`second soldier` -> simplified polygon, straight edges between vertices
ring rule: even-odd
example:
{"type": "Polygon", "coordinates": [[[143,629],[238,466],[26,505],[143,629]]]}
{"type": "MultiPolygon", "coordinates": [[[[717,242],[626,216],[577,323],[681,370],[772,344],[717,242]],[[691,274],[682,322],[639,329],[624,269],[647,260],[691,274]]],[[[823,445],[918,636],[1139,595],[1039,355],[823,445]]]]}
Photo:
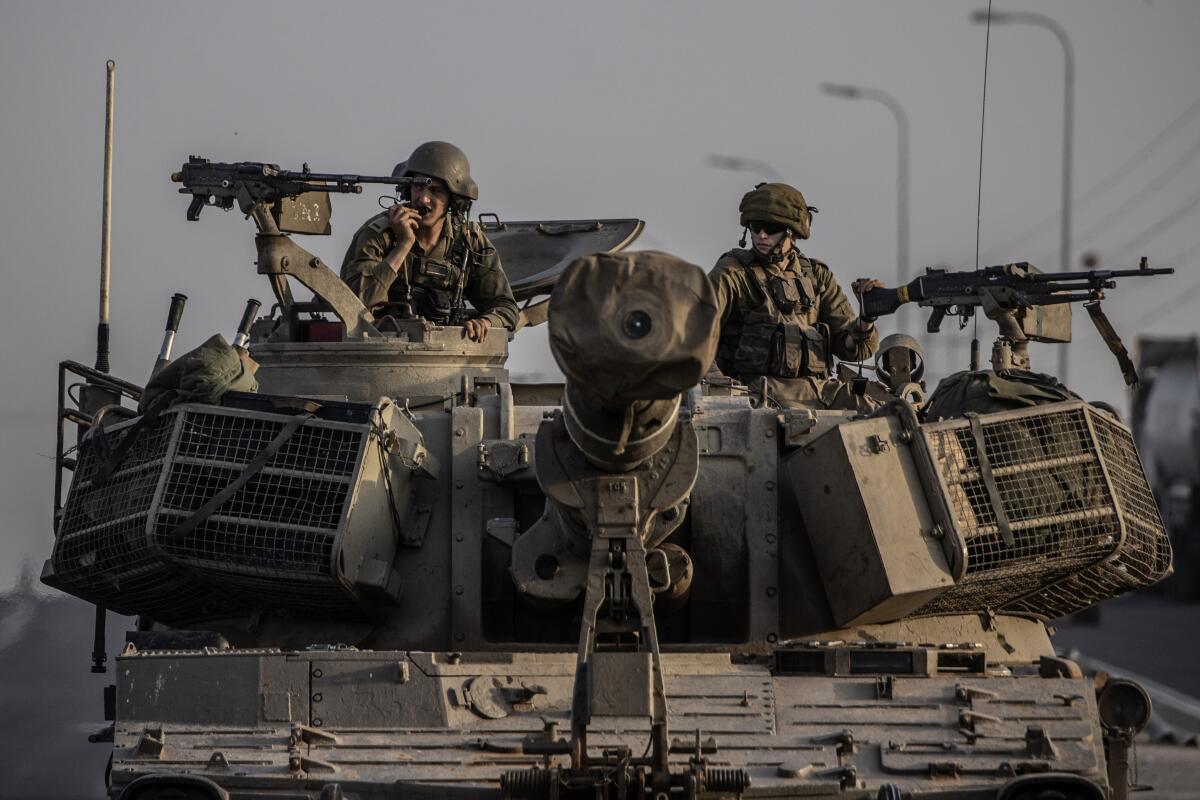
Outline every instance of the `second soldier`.
{"type": "MultiPolygon", "coordinates": [[[[873,323],[859,318],[827,265],[798,251],[795,241],[809,238],[812,212],[800,191],[784,183],[762,183],[743,197],[739,207],[741,225],[751,233],[752,249],[734,249],[721,256],[709,276],[717,291],[721,328],[715,365],[728,377],[750,386],[753,393],[778,406],[818,408],[861,408],[866,401],[849,391],[848,384],[832,379],[833,356],[846,361],[860,361],[874,354],[880,339],[873,323]]],[[[870,280],[855,283],[856,290],[863,291],[880,283],[870,280]]]]}

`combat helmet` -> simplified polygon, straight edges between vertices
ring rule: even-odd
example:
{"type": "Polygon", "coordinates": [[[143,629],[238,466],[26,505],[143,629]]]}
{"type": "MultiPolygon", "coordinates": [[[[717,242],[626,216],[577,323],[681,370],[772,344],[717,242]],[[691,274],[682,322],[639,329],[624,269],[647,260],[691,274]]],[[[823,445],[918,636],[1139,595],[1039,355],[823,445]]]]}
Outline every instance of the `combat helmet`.
{"type": "Polygon", "coordinates": [[[814,207],[810,207],[800,191],[787,184],[779,182],[757,184],[754,189],[744,195],[739,205],[740,223],[744,228],[754,221],[775,223],[785,225],[799,239],[809,239],[811,224],[811,214],[818,210],[814,207]]]}
{"type": "Polygon", "coordinates": [[[396,165],[392,172],[393,177],[405,177],[418,174],[440,179],[445,182],[450,192],[458,197],[473,201],[478,199],[478,186],[471,176],[469,162],[465,153],[458,147],[448,142],[440,141],[431,141],[419,145],[406,160],[396,165]]]}

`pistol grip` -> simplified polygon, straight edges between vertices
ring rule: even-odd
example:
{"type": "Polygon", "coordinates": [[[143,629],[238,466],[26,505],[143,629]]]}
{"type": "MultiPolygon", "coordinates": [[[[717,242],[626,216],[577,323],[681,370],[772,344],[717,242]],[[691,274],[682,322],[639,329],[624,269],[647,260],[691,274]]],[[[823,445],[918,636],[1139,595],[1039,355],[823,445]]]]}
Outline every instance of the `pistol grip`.
{"type": "Polygon", "coordinates": [[[944,306],[935,306],[927,323],[926,330],[930,333],[934,333],[939,332],[942,323],[947,313],[947,308],[944,306]]]}
{"type": "Polygon", "coordinates": [[[186,217],[188,221],[197,221],[201,211],[206,204],[206,199],[198,195],[194,195],[187,211],[186,217]]]}

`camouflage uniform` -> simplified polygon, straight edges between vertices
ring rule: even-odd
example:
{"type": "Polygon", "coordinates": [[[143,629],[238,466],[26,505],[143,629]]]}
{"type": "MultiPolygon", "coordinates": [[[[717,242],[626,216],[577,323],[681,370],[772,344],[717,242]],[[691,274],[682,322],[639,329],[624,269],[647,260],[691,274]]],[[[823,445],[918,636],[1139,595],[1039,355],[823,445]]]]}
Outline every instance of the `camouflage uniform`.
{"type": "Polygon", "coordinates": [[[396,236],[388,224],[387,213],[382,213],[367,221],[356,233],[343,261],[341,276],[368,308],[405,299],[404,274],[412,275],[414,309],[417,314],[439,324],[451,323],[453,299],[456,293],[465,256],[468,270],[463,296],[490,324],[514,330],[519,312],[506,275],[502,270],[498,254],[477,224],[469,223],[465,235],[455,236],[462,226],[447,215],[439,240],[429,253],[424,253],[416,242],[405,259],[404,267],[398,273],[383,259],[396,245],[396,236]]]}
{"type": "Polygon", "coordinates": [[[866,403],[848,391],[847,383],[831,379],[834,357],[855,362],[869,357],[878,349],[879,337],[874,327],[865,332],[856,330],[857,315],[826,264],[806,257],[792,248],[778,262],[764,265],[754,250],[734,249],[721,257],[709,276],[717,292],[722,326],[715,363],[724,374],[761,392],[763,384],[774,400],[782,406],[862,409],[866,403]]]}

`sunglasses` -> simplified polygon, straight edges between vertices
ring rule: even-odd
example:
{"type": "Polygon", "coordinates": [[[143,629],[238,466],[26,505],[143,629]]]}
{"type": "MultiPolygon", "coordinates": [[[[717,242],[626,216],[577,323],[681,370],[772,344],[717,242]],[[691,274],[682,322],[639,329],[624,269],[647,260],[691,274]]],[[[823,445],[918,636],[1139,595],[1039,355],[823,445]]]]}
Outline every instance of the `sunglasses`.
{"type": "Polygon", "coordinates": [[[774,236],[788,229],[787,226],[782,224],[776,223],[757,221],[752,221],[747,225],[751,231],[756,234],[764,233],[770,236],[774,236]]]}

